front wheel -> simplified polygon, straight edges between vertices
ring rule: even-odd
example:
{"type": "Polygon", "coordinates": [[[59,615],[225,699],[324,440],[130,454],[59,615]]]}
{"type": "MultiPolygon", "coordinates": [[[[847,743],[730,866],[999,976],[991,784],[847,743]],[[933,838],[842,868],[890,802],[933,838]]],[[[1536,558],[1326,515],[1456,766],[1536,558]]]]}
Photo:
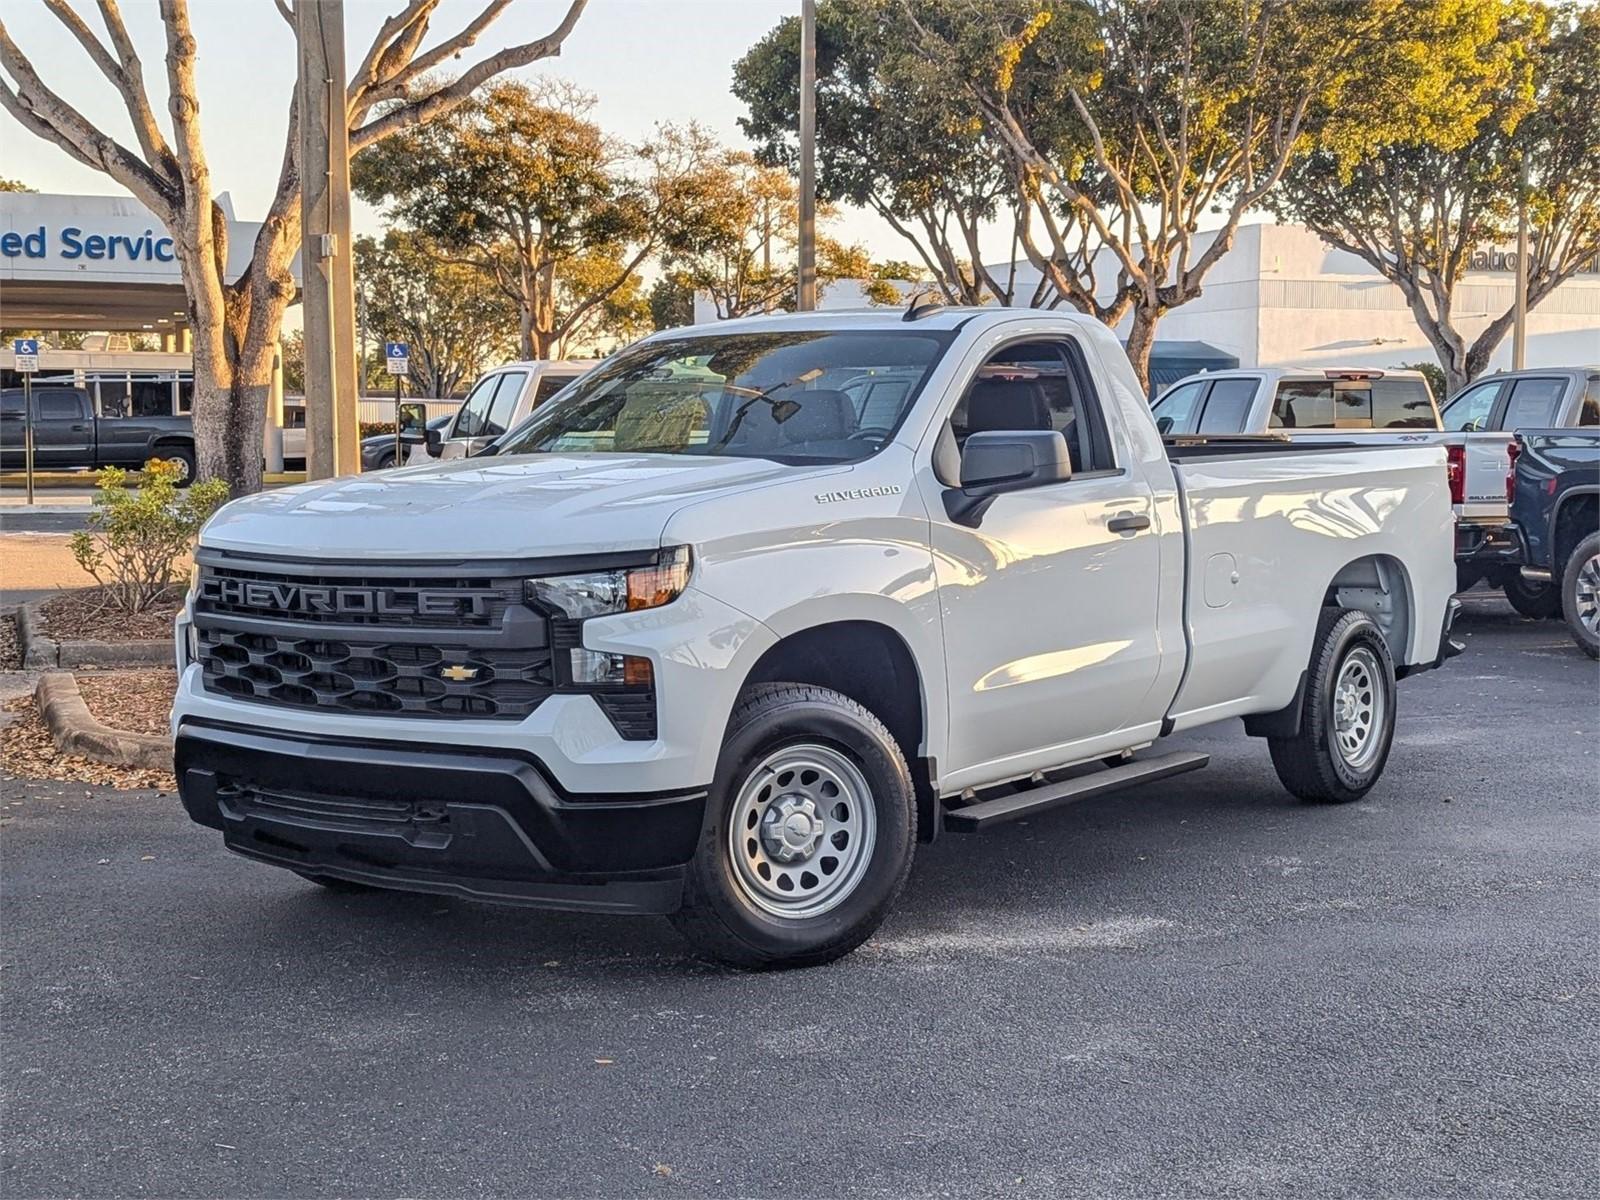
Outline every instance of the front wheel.
{"type": "Polygon", "coordinates": [[[1548,619],[1560,617],[1562,610],[1562,590],[1556,583],[1532,581],[1523,578],[1518,570],[1513,567],[1507,573],[1502,585],[1502,589],[1508,601],[1518,613],[1531,619],[1548,619]]]}
{"type": "Polygon", "coordinates": [[[1393,661],[1381,630],[1367,613],[1329,608],[1321,613],[1309,668],[1299,730],[1291,737],[1269,738],[1269,752],[1280,781],[1292,793],[1304,801],[1342,803],[1360,799],[1380,778],[1392,744],[1396,710],[1396,688],[1393,661]]]}
{"type": "Polygon", "coordinates": [[[893,736],[873,714],[841,694],[811,685],[769,684],[747,688],[735,709],[710,795],[702,837],[688,870],[683,905],[672,922],[701,955],[746,967],[816,966],[845,955],[865,941],[885,918],[909,874],[916,834],[916,808],[910,771],[893,736]]]}
{"type": "Polygon", "coordinates": [[[1600,658],[1600,532],[1589,536],[1578,545],[1567,562],[1562,579],[1562,593],[1566,617],[1573,640],[1590,658],[1600,658]]]}

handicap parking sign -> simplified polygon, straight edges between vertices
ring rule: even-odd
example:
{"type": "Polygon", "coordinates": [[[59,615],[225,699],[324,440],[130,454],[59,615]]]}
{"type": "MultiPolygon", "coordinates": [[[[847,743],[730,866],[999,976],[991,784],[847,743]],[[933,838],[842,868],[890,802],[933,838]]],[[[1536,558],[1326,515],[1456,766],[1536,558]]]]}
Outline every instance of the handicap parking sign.
{"type": "Polygon", "coordinates": [[[398,375],[405,375],[409,373],[409,344],[400,342],[385,342],[385,355],[388,373],[398,375]]]}
{"type": "Polygon", "coordinates": [[[14,340],[13,345],[15,360],[15,371],[29,373],[38,371],[38,340],[33,338],[20,338],[14,340]]]}

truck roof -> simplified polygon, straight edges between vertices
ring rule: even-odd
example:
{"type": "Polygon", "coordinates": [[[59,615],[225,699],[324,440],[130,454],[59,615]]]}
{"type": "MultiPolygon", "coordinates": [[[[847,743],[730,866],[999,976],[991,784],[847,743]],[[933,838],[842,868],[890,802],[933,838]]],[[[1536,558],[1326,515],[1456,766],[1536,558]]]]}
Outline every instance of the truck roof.
{"type": "Polygon", "coordinates": [[[1074,325],[1104,327],[1100,322],[1081,313],[991,306],[947,306],[932,308],[910,320],[906,319],[907,309],[898,305],[863,309],[827,310],[742,317],[667,330],[651,336],[677,336],[722,333],[773,331],[802,327],[818,329],[903,330],[927,329],[947,331],[975,322],[986,324],[1020,320],[1051,320],[1074,325]]]}

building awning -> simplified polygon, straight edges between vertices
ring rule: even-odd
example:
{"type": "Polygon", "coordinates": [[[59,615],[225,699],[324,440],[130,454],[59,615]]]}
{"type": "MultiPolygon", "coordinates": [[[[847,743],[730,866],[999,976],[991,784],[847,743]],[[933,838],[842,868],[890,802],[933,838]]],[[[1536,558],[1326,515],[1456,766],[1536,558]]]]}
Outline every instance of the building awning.
{"type": "Polygon", "coordinates": [[[1239,358],[1203,341],[1185,340],[1157,340],[1152,349],[1149,375],[1150,399],[1168,386],[1189,375],[1204,371],[1234,370],[1240,366],[1239,358]]]}

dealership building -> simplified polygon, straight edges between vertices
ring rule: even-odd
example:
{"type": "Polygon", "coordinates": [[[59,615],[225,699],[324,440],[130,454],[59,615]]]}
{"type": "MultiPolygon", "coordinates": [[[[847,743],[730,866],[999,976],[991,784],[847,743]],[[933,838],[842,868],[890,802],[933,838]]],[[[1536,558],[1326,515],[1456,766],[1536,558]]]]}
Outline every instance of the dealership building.
{"type": "MultiPolygon", "coordinates": [[[[1239,359],[1240,366],[1385,367],[1436,359],[1401,291],[1355,255],[1328,246],[1314,232],[1296,225],[1258,224],[1239,227],[1233,245],[1206,277],[1201,296],[1162,317],[1159,338],[1203,342],[1239,359]]],[[[1600,365],[1600,263],[1593,262],[1531,309],[1527,322],[1526,362],[1527,366],[1600,365]]],[[[1514,302],[1516,255],[1488,246],[1477,252],[1455,295],[1455,325],[1469,342],[1514,302]]],[[[1509,334],[1497,349],[1490,370],[1510,369],[1512,346],[1509,334]]],[[[1201,234],[1195,253],[1202,253],[1209,237],[1201,234]]],[[[1116,271],[1109,262],[1100,277],[1116,271]]]]}

